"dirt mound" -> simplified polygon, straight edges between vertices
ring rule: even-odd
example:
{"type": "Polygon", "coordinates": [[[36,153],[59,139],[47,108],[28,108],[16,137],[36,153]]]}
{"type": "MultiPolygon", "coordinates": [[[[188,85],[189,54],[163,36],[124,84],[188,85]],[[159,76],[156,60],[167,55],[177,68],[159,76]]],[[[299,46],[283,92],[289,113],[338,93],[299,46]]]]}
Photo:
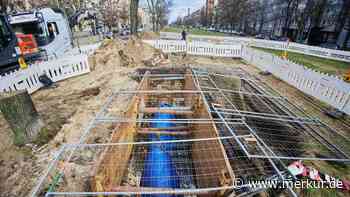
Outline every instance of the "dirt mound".
{"type": "Polygon", "coordinates": [[[146,40],[150,40],[159,39],[159,34],[158,34],[154,32],[143,32],[140,34],[140,38],[146,40]]]}
{"type": "Polygon", "coordinates": [[[99,49],[95,53],[92,57],[93,61],[93,67],[100,66],[105,67],[127,67],[150,66],[148,67],[159,66],[169,63],[165,54],[149,45],[143,42],[139,39],[135,37],[131,37],[130,39],[126,41],[118,39],[104,41],[99,49]]]}

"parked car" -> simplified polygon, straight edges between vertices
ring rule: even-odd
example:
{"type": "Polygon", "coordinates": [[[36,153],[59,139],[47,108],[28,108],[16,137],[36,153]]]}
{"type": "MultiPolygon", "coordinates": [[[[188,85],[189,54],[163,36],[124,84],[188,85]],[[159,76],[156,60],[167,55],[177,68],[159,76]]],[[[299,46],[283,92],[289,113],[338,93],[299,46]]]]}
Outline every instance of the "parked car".
{"type": "Polygon", "coordinates": [[[215,28],[214,27],[210,27],[209,29],[208,27],[208,31],[215,31],[215,28]]]}
{"type": "Polygon", "coordinates": [[[244,37],[247,35],[243,32],[238,32],[238,35],[244,37]]]}
{"type": "Polygon", "coordinates": [[[287,37],[280,37],[276,40],[281,41],[288,41],[290,39],[287,37]]]}
{"type": "Polygon", "coordinates": [[[271,40],[277,41],[279,38],[276,36],[273,35],[268,38],[271,40]]]}
{"type": "Polygon", "coordinates": [[[265,39],[265,35],[263,34],[259,34],[254,37],[257,39],[265,39]]]}
{"type": "Polygon", "coordinates": [[[323,43],[319,46],[325,48],[338,50],[339,48],[339,46],[335,43],[323,43]]]}
{"type": "Polygon", "coordinates": [[[110,39],[114,38],[113,37],[113,32],[109,31],[108,32],[104,32],[104,37],[110,39]]]}

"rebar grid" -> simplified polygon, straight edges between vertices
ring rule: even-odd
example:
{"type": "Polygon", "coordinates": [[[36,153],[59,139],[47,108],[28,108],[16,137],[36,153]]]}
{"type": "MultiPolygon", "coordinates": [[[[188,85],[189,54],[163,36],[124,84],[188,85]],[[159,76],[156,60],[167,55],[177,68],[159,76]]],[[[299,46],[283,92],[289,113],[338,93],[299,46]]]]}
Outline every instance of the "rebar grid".
{"type": "MultiPolygon", "coordinates": [[[[152,78],[149,89],[132,91],[121,91],[113,94],[105,106],[83,134],[80,144],[66,146],[51,165],[45,178],[53,180],[57,175],[66,174],[70,166],[78,165],[85,166],[89,169],[88,176],[75,176],[78,180],[67,181],[60,177],[59,186],[55,190],[47,192],[47,196],[73,195],[85,195],[96,196],[101,195],[166,194],[201,194],[213,191],[231,190],[236,188],[232,183],[235,179],[231,176],[227,177],[227,171],[232,171],[236,178],[242,178],[247,180],[256,178],[265,179],[277,176],[282,181],[285,177],[286,166],[280,159],[287,161],[297,159],[349,161],[340,149],[334,148],[324,136],[331,136],[330,132],[321,122],[306,115],[286,99],[257,84],[250,76],[240,72],[238,77],[229,77],[218,74],[193,71],[189,76],[193,77],[198,90],[183,90],[184,85],[181,81],[189,74],[156,74],[148,77],[152,78]],[[183,127],[193,134],[179,135],[176,140],[164,141],[150,141],[146,133],[139,133],[133,141],[123,141],[111,144],[94,144],[86,139],[93,134],[94,126],[107,123],[136,123],[137,129],[146,132],[153,122],[172,122],[177,127],[183,127]],[[169,188],[159,189],[143,188],[133,182],[128,184],[130,176],[139,182],[147,151],[152,146],[164,151],[174,159],[166,165],[175,165],[178,173],[170,178],[183,184],[177,189],[169,188]],[[86,187],[80,191],[68,188],[76,182],[92,182],[96,177],[97,170],[94,161],[103,153],[122,157],[115,160],[128,160],[128,175],[123,175],[123,184],[102,192],[90,192],[86,187]],[[161,100],[171,102],[175,108],[169,109],[190,112],[194,108],[193,104],[183,101],[186,96],[203,98],[212,118],[199,118],[177,115],[176,119],[158,120],[147,114],[147,108],[156,108],[161,100]],[[123,110],[115,107],[121,103],[126,103],[135,97],[143,97],[142,106],[139,111],[142,115],[131,119],[123,118],[123,110]],[[213,123],[219,132],[215,137],[204,131],[200,136],[191,128],[195,125],[208,128],[213,123]],[[233,88],[215,82],[221,77],[229,78],[235,80],[233,88]],[[133,146],[131,158],[123,158],[123,149],[115,147],[129,147],[133,146]],[[322,137],[302,126],[321,131],[322,137]],[[226,185],[217,184],[223,179],[229,180],[230,184],[226,185]],[[224,157],[217,157],[222,153],[219,144],[224,144],[224,157]],[[206,157],[192,157],[197,153],[206,153],[206,157]],[[167,143],[171,148],[167,150],[161,149],[167,143]],[[224,165],[228,160],[231,166],[224,165]],[[170,90],[170,86],[178,87],[170,90]],[[165,81],[160,84],[155,81],[165,81]],[[298,115],[293,114],[294,109],[298,115]]],[[[122,167],[112,163],[103,161],[99,163],[102,168],[112,165],[117,168],[122,167]]],[[[146,178],[145,182],[165,178],[151,176],[146,178]]],[[[348,141],[337,139],[346,149],[348,141]]],[[[294,192],[289,188],[290,195],[295,196],[294,192]]]]}
{"type": "MultiPolygon", "coordinates": [[[[225,164],[225,158],[218,156],[223,153],[218,145],[220,140],[229,140],[233,137],[231,137],[191,140],[163,141],[151,142],[115,143],[111,144],[78,144],[66,145],[65,149],[62,153],[55,167],[56,174],[64,174],[69,175],[76,172],[74,178],[63,179],[58,186],[52,192],[63,194],[81,192],[86,192],[82,186],[78,191],[76,182],[88,184],[98,177],[101,169],[110,168],[118,169],[124,167],[120,163],[114,162],[103,161],[99,163],[99,169],[95,168],[95,161],[103,154],[107,157],[111,154],[115,160],[129,160],[127,173],[123,177],[121,186],[116,186],[104,192],[114,192],[114,194],[121,194],[126,187],[135,187],[139,189],[138,193],[148,193],[149,189],[143,188],[140,182],[142,177],[144,184],[166,178],[180,183],[180,187],[175,190],[187,190],[187,193],[201,193],[200,189],[212,188],[213,191],[223,189],[220,187],[229,187],[234,188],[232,177],[227,177],[226,173],[229,170],[225,164]],[[176,169],[176,174],[170,177],[158,176],[142,176],[146,159],[153,165],[159,166],[170,165],[176,169]],[[154,152],[161,151],[171,157],[170,161],[161,163],[157,160],[149,160],[148,153],[151,148],[154,152]],[[133,147],[131,158],[124,158],[120,151],[131,146],[133,147]],[[225,178],[229,181],[229,185],[222,185],[220,181],[225,178]],[[195,155],[201,153],[205,153],[208,157],[199,157],[195,155]],[[71,157],[69,155],[73,149],[74,153],[71,157]],[[197,159],[193,160],[194,156],[197,159]],[[79,169],[84,168],[84,170],[79,169]]],[[[163,188],[158,192],[165,193],[169,193],[173,192],[174,188],[163,188]]]]}
{"type": "MultiPolygon", "coordinates": [[[[219,117],[221,120],[225,122],[225,118],[219,113],[217,111],[215,107],[215,105],[221,105],[214,102],[218,102],[216,101],[209,95],[207,95],[202,92],[202,96],[205,103],[208,111],[212,109],[216,112],[214,115],[219,117]]],[[[286,168],[283,163],[279,160],[278,159],[275,161],[270,158],[268,158],[269,163],[272,167],[276,173],[279,180],[284,180],[285,178],[277,165],[281,165],[285,170],[286,168]]],[[[225,125],[233,136],[235,140],[235,142],[239,145],[245,156],[249,156],[249,154],[244,146],[238,137],[236,132],[230,128],[230,127],[227,122],[225,125]]],[[[192,71],[195,75],[194,80],[196,85],[198,89],[202,91],[201,85],[200,82],[201,81],[197,75],[196,77],[197,71],[193,69],[192,71]]],[[[215,88],[219,88],[218,87],[215,83],[210,77],[211,76],[207,75],[205,80],[206,84],[209,84],[215,88]]],[[[228,100],[227,96],[226,95],[225,96],[223,91],[219,91],[224,98],[220,100],[219,101],[226,100],[236,111],[237,109],[232,102],[228,100]]],[[[293,190],[292,188],[288,187],[288,191],[291,196],[297,196],[293,190]]],[[[268,154],[264,148],[260,145],[259,147],[263,152],[266,157],[268,154]]],[[[227,148],[227,143],[224,143],[224,146],[225,150],[230,150],[230,148],[227,148]]],[[[275,155],[271,150],[267,148],[271,155],[275,156],[275,155]]],[[[234,193],[233,192],[230,196],[234,195],[234,193]]],[[[267,146],[262,142],[264,144],[265,148],[267,146]]],[[[247,124],[245,125],[249,128],[247,124]]],[[[236,164],[230,164],[232,165],[230,166],[234,165],[236,164]]],[[[248,194],[249,196],[249,191],[248,194]]]]}
{"type": "Polygon", "coordinates": [[[216,105],[215,110],[211,110],[212,113],[220,113],[225,121],[226,118],[242,118],[251,130],[247,131],[250,135],[253,129],[258,136],[253,137],[259,137],[276,156],[266,156],[259,149],[259,145],[245,142],[243,138],[239,140],[242,145],[242,149],[247,152],[246,156],[264,158],[299,159],[345,161],[350,161],[348,153],[350,153],[349,146],[350,141],[337,133],[333,133],[328,129],[317,119],[312,118],[302,113],[287,100],[278,95],[270,94],[267,88],[255,83],[255,81],[248,81],[244,80],[240,82],[235,81],[228,83],[218,82],[208,74],[206,77],[203,73],[198,77],[199,85],[203,85],[211,90],[227,88],[227,84],[233,85],[239,92],[204,92],[205,98],[216,105]],[[298,112],[298,115],[293,114],[294,110],[298,112]],[[223,93],[228,97],[222,98],[223,93]],[[240,92],[249,92],[249,94],[241,93],[240,92]],[[229,102],[224,98],[229,98],[229,102]]]}
{"type": "MultiPolygon", "coordinates": [[[[226,175],[228,170],[224,164],[225,160],[217,155],[222,151],[217,144],[219,141],[223,142],[228,153],[228,158],[232,164],[235,177],[242,181],[240,187],[247,185],[249,180],[259,180],[274,176],[276,172],[267,159],[251,159],[245,156],[241,153],[240,148],[235,142],[232,137],[222,137],[220,138],[189,140],[146,142],[122,143],[96,144],[75,144],[67,145],[55,165],[51,175],[53,180],[55,176],[62,174],[62,179],[52,191],[48,192],[46,196],[76,195],[81,194],[96,196],[100,194],[111,195],[160,193],[158,194],[166,194],[171,193],[178,194],[182,193],[191,194],[200,194],[209,191],[220,191],[225,189],[239,189],[238,185],[233,184],[234,180],[226,175]],[[122,184],[101,192],[87,192],[85,188],[99,176],[98,170],[91,170],[96,169],[95,162],[107,148],[116,160],[128,160],[128,168],[122,179],[122,184]],[[170,177],[162,176],[143,176],[144,167],[149,148],[155,148],[164,152],[172,158],[171,161],[160,163],[157,160],[153,161],[147,161],[152,165],[158,166],[169,165],[175,166],[176,174],[170,177]],[[143,183],[161,180],[166,178],[180,183],[180,187],[175,189],[171,188],[152,188],[141,187],[141,178],[143,183]],[[120,157],[124,154],[114,154],[127,146],[133,146],[133,150],[131,158],[126,158],[120,157]],[[204,152],[208,157],[199,157],[195,160],[192,159],[197,152],[204,152]],[[220,185],[222,179],[226,179],[231,183],[228,185],[220,185]],[[70,152],[74,150],[74,154],[70,156],[70,152]],[[70,177],[74,172],[74,178],[70,177]]],[[[116,169],[124,167],[117,163],[103,162],[99,163],[99,168],[114,168],[116,169]]]]}

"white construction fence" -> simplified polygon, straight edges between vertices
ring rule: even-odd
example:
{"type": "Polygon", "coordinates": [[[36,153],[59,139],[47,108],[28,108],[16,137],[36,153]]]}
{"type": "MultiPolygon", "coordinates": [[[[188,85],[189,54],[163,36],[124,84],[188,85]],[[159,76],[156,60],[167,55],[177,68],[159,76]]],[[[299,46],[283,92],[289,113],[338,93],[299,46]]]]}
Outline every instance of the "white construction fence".
{"type": "Polygon", "coordinates": [[[66,55],[84,54],[90,55],[90,54],[94,53],[94,51],[100,47],[101,43],[101,42],[98,43],[86,45],[82,45],[78,47],[73,48],[72,50],[66,53],[66,55]]]}
{"type": "Polygon", "coordinates": [[[102,43],[97,43],[95,44],[87,45],[83,45],[78,48],[74,48],[65,53],[63,57],[53,57],[46,61],[30,65],[28,69],[20,70],[8,73],[0,77],[0,92],[7,92],[17,90],[21,90],[26,89],[30,94],[41,88],[44,85],[39,81],[39,77],[45,73],[53,82],[55,82],[90,72],[90,69],[88,61],[88,55],[92,54],[102,43]]]}
{"type": "Polygon", "coordinates": [[[186,52],[187,54],[194,55],[207,56],[230,57],[235,57],[240,58],[241,56],[241,51],[242,45],[237,45],[217,44],[206,42],[195,41],[195,42],[178,41],[172,40],[147,40],[143,42],[145,42],[158,49],[161,49],[163,52],[168,53],[186,52]]]}
{"type": "MultiPolygon", "coordinates": [[[[290,42],[288,45],[287,42],[266,40],[235,36],[234,37],[222,36],[208,36],[192,35],[188,35],[188,40],[209,41],[217,41],[228,44],[236,44],[243,43],[247,45],[252,46],[271,49],[282,50],[287,50],[293,52],[325,58],[330,59],[348,62],[350,62],[350,52],[346,51],[336,50],[306,45],[290,42]]],[[[161,32],[160,35],[161,39],[180,40],[182,35],[179,33],[165,32],[161,32]]]]}
{"type": "Polygon", "coordinates": [[[241,58],[251,64],[255,65],[262,70],[271,72],[272,74],[309,95],[313,96],[318,99],[349,115],[350,115],[350,84],[335,76],[331,76],[314,70],[309,69],[301,65],[280,58],[269,53],[267,53],[253,49],[243,44],[234,44],[236,45],[222,44],[218,45],[213,43],[197,42],[190,42],[170,40],[148,40],[143,42],[145,42],[167,53],[171,53],[184,52],[195,55],[241,58]]]}
{"type": "Polygon", "coordinates": [[[280,58],[271,54],[267,53],[247,47],[242,51],[242,58],[251,64],[257,66],[260,70],[268,71],[277,77],[300,90],[305,93],[314,97],[328,104],[349,115],[350,115],[350,84],[345,82],[341,79],[335,76],[328,75],[305,67],[289,61],[280,58]]]}
{"type": "Polygon", "coordinates": [[[78,54],[73,56],[68,56],[63,58],[52,60],[30,65],[27,69],[20,70],[0,76],[0,92],[8,92],[18,90],[22,90],[26,89],[30,94],[41,88],[44,85],[39,81],[39,77],[45,73],[53,82],[55,82],[90,72],[90,69],[88,61],[88,56],[85,54],[78,54]]]}

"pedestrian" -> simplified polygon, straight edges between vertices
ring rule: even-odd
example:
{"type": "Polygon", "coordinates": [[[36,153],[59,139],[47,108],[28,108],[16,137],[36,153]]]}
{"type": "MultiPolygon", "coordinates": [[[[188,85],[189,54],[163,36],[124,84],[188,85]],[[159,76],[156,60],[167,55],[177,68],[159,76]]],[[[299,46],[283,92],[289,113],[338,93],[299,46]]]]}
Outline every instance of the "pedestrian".
{"type": "Polygon", "coordinates": [[[186,38],[187,34],[185,30],[183,30],[181,34],[182,36],[182,40],[186,41],[186,38]]]}

